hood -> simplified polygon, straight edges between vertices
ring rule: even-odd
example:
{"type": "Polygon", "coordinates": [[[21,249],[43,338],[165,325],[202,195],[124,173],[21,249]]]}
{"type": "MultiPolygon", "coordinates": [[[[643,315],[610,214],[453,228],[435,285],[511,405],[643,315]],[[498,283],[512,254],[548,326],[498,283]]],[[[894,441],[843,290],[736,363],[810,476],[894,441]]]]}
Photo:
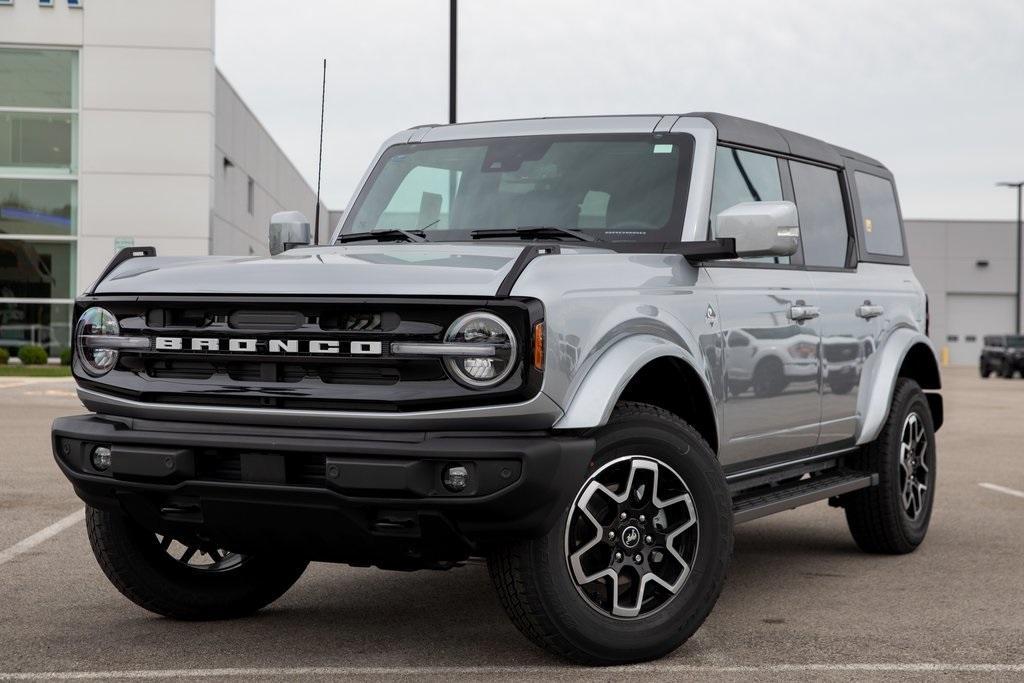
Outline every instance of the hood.
{"type": "Polygon", "coordinates": [[[383,243],[293,249],[273,257],[137,257],[124,262],[96,287],[95,294],[223,294],[385,295],[494,296],[525,246],[514,244],[477,245],[457,243],[433,244],[383,243]]]}

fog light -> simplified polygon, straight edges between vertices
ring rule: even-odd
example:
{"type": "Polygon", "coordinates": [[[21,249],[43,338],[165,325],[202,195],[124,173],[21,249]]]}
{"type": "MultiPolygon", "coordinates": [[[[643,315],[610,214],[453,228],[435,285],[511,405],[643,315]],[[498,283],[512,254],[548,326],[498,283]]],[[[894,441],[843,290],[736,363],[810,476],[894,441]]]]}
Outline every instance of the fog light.
{"type": "Polygon", "coordinates": [[[469,474],[468,469],[464,466],[455,464],[446,466],[444,470],[442,481],[446,489],[452,492],[458,493],[464,490],[468,484],[469,474]]]}
{"type": "Polygon", "coordinates": [[[94,468],[99,471],[105,471],[111,466],[111,448],[104,446],[98,446],[92,450],[91,461],[94,468]]]}

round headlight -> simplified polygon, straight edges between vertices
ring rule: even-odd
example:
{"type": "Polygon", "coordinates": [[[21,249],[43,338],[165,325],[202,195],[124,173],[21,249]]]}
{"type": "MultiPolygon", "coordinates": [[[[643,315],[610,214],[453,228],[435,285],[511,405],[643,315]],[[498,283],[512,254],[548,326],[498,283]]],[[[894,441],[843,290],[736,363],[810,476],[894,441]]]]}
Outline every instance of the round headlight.
{"type": "Polygon", "coordinates": [[[108,372],[115,366],[118,356],[118,350],[98,346],[88,338],[100,335],[105,336],[116,336],[120,334],[120,327],[117,319],[111,312],[99,307],[93,307],[84,312],[77,323],[75,336],[77,357],[87,373],[94,376],[101,376],[108,372]]]}
{"type": "Polygon", "coordinates": [[[516,338],[511,328],[499,317],[485,312],[474,312],[461,317],[448,328],[444,338],[444,342],[486,347],[488,353],[477,356],[471,354],[446,357],[445,364],[452,377],[462,384],[475,388],[482,388],[496,385],[508,377],[515,367],[517,355],[516,338]]]}

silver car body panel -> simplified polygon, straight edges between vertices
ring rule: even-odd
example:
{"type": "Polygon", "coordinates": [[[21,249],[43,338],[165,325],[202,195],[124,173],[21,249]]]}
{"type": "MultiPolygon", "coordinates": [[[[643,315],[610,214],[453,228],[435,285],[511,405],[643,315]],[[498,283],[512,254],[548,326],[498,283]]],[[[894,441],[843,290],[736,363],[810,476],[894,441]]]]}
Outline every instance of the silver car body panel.
{"type": "MultiPolygon", "coordinates": [[[[663,337],[645,334],[637,334],[616,342],[594,362],[590,371],[584,374],[573,397],[568,402],[568,412],[554,425],[554,429],[578,429],[606,423],[619,397],[631,378],[647,364],[657,359],[667,357],[679,359],[692,367],[700,365],[700,361],[675,344],[663,337]]],[[[709,401],[714,392],[709,375],[700,375],[709,401]]]]}
{"type": "Polygon", "coordinates": [[[854,441],[859,445],[869,443],[877,437],[885,421],[891,401],[899,369],[911,348],[917,345],[924,345],[934,354],[934,345],[928,337],[911,327],[901,327],[891,332],[882,351],[878,354],[872,367],[866,369],[864,376],[864,385],[858,397],[858,412],[859,420],[854,441]]]}
{"type": "Polygon", "coordinates": [[[820,395],[818,391],[819,363],[815,352],[802,364],[790,349],[808,344],[816,348],[820,340],[820,329],[817,319],[798,323],[788,318],[790,306],[815,305],[815,295],[809,272],[801,269],[774,269],[737,267],[724,263],[706,268],[718,298],[723,339],[723,380],[726,394],[719,405],[724,426],[719,453],[724,465],[753,458],[812,448],[817,444],[820,415],[820,395]],[[744,385],[750,358],[755,350],[761,354],[744,385]],[[753,341],[745,346],[736,346],[743,334],[753,341]]]}
{"type": "Polygon", "coordinates": [[[216,294],[233,295],[254,294],[325,295],[398,295],[469,296],[493,295],[510,271],[522,248],[516,245],[491,243],[461,244],[423,244],[355,243],[347,245],[293,249],[271,257],[212,257],[190,258],[154,257],[134,259],[125,262],[97,287],[95,294],[216,294]]]}
{"type": "MultiPolygon", "coordinates": [[[[143,414],[158,418],[393,429],[492,428],[529,429],[583,429],[604,425],[626,385],[648,362],[668,356],[690,365],[702,383],[679,390],[701,391],[714,407],[720,458],[726,466],[768,455],[870,441],[876,436],[887,412],[897,371],[911,346],[923,343],[935,354],[924,333],[924,294],[909,266],[862,263],[855,269],[825,272],[811,269],[744,267],[722,262],[695,266],[679,255],[619,253],[592,245],[560,242],[560,253],[535,257],[515,280],[511,296],[537,298],[545,306],[546,366],[540,394],[520,404],[409,413],[380,413],[145,404],[80,388],[80,395],[89,409],[117,414],[143,414]],[[755,381],[757,360],[777,356],[782,368],[778,395],[744,386],[755,381]],[[822,317],[797,323],[786,316],[793,305],[820,307],[822,317]],[[853,312],[866,303],[883,308],[884,314],[867,320],[853,312]],[[729,348],[730,334],[748,339],[729,348]]],[[[360,243],[293,250],[271,258],[138,258],[123,263],[97,288],[97,295],[196,294],[257,294],[493,297],[509,276],[525,245],[509,241],[481,243],[360,243]]],[[[614,132],[688,133],[695,138],[693,168],[682,238],[685,242],[706,239],[718,131],[704,117],[652,115],[499,121],[415,128],[386,140],[369,169],[392,144],[510,136],[614,132]]]]}

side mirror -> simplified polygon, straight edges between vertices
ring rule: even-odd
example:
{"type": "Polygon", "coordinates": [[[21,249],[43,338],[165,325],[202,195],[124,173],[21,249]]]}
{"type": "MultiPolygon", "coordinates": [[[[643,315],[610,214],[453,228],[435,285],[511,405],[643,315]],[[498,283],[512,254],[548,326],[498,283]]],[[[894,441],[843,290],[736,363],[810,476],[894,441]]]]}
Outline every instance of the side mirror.
{"type": "Polygon", "coordinates": [[[766,201],[764,202],[745,202],[737,204],[719,213],[716,219],[715,234],[717,238],[733,238],[735,242],[735,250],[738,257],[774,256],[788,256],[796,252],[799,244],[799,226],[797,208],[791,201],[766,201]]]}
{"type": "Polygon", "coordinates": [[[269,231],[269,248],[271,255],[276,255],[295,247],[306,246],[311,243],[311,231],[309,222],[301,212],[293,211],[286,211],[273,214],[270,220],[269,231]]]}

